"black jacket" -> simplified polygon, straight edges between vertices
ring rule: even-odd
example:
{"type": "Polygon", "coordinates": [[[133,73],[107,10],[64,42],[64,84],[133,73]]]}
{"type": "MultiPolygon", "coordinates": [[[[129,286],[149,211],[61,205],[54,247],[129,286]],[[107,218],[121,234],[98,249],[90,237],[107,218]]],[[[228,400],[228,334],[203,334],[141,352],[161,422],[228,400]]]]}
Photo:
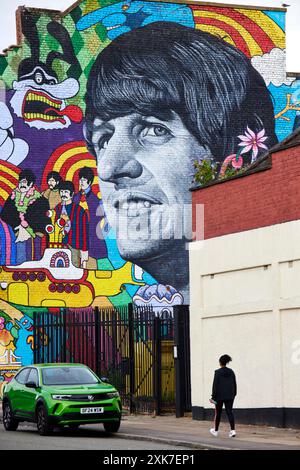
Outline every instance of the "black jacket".
{"type": "Polygon", "coordinates": [[[222,367],[215,371],[212,392],[212,399],[216,401],[223,400],[233,400],[237,393],[237,388],[235,375],[232,369],[226,367],[222,367]]]}

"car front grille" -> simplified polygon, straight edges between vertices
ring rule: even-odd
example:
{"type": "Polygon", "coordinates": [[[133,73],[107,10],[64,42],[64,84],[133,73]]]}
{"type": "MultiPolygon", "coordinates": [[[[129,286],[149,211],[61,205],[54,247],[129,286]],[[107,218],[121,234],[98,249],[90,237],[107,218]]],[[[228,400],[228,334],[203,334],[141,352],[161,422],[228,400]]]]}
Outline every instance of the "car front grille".
{"type": "Polygon", "coordinates": [[[112,398],[110,397],[109,397],[107,393],[100,393],[98,394],[75,394],[68,398],[68,401],[73,401],[88,402],[92,403],[98,401],[107,400],[112,398]],[[88,398],[91,397],[92,397],[92,399],[88,398]]]}

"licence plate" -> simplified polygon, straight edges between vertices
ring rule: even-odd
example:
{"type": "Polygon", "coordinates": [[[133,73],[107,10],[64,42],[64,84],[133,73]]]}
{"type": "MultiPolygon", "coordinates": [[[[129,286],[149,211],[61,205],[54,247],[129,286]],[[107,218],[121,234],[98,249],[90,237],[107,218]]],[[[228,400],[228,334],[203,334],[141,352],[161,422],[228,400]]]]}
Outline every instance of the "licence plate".
{"type": "Polygon", "coordinates": [[[81,414],[89,414],[102,413],[104,412],[104,408],[102,407],[94,407],[92,408],[81,408],[80,411],[81,414]]]}

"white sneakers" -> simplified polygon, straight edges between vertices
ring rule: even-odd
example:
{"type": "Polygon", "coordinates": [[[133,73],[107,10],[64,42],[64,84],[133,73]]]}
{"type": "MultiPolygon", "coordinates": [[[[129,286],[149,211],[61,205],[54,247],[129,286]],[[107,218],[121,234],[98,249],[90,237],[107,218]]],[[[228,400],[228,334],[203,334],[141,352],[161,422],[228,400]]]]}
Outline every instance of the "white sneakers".
{"type": "MultiPolygon", "coordinates": [[[[214,437],[218,437],[218,431],[216,431],[213,427],[212,429],[211,427],[210,432],[214,437]]],[[[229,433],[229,437],[231,438],[236,436],[236,432],[235,430],[231,430],[229,433]]]]}

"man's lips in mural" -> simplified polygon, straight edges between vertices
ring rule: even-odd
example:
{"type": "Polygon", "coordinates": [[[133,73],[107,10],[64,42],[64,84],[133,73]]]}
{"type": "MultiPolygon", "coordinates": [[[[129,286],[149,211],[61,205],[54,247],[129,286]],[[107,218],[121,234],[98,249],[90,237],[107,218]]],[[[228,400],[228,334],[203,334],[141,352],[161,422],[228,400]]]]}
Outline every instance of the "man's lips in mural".
{"type": "Polygon", "coordinates": [[[53,122],[58,121],[65,125],[66,122],[63,116],[67,116],[72,121],[76,123],[82,122],[83,114],[79,106],[70,105],[61,110],[62,101],[51,97],[51,96],[44,92],[30,90],[26,94],[23,101],[22,111],[22,115],[25,121],[31,121],[38,120],[46,122],[53,122]]]}

